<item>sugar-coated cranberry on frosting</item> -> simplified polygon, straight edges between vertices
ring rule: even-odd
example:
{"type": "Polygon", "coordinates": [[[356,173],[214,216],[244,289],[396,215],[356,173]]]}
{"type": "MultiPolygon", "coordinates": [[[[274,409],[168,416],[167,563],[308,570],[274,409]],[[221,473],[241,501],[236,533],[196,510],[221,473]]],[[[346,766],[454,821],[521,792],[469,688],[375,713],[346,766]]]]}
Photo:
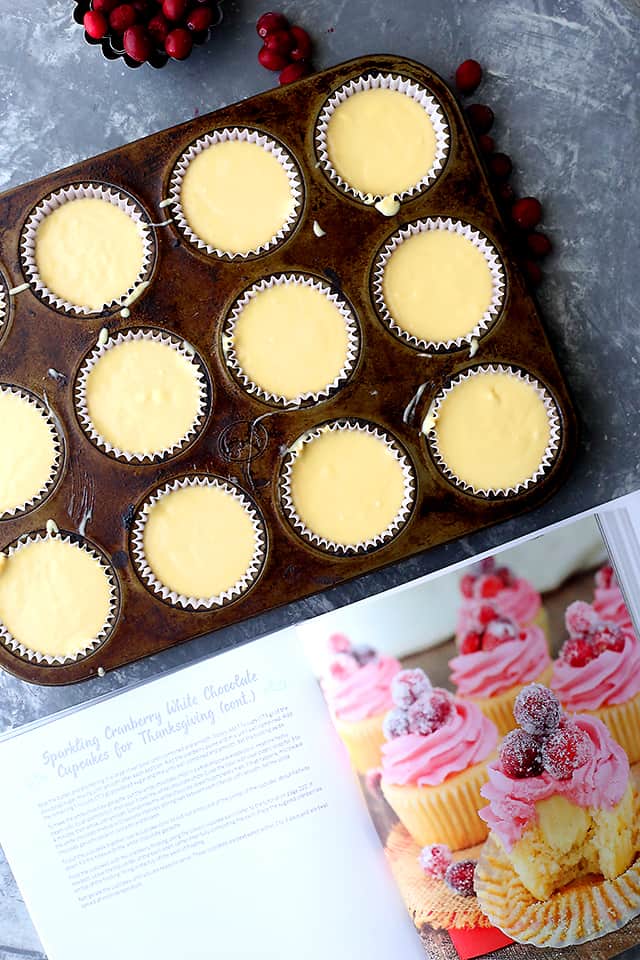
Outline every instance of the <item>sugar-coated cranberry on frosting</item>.
{"type": "Polygon", "coordinates": [[[527,625],[536,617],[541,607],[541,598],[539,593],[527,579],[516,576],[507,566],[497,566],[494,558],[489,557],[482,560],[472,572],[465,574],[461,580],[460,585],[463,601],[458,615],[457,634],[461,636],[469,631],[477,619],[481,607],[488,602],[494,607],[499,614],[521,625],[527,625]]]}
{"type": "Polygon", "coordinates": [[[322,684],[324,693],[330,708],[336,717],[346,722],[356,722],[386,713],[393,705],[390,688],[393,679],[401,669],[400,663],[394,658],[380,655],[371,647],[351,644],[344,634],[333,634],[329,641],[329,646],[332,653],[322,684]]]}

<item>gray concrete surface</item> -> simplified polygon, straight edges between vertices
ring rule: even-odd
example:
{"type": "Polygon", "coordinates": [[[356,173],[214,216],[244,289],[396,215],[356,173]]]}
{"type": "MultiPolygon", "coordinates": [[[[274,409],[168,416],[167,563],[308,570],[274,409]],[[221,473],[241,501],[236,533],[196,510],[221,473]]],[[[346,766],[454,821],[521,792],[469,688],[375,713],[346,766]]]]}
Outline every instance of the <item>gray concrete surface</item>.
{"type": "MultiPolygon", "coordinates": [[[[213,649],[234,644],[391,586],[636,488],[640,484],[638,370],[640,355],[640,180],[638,176],[640,79],[640,3],[636,0],[456,0],[296,0],[283,9],[314,36],[317,68],[365,53],[386,52],[416,57],[449,79],[458,61],[473,55],[485,65],[489,75],[479,97],[491,103],[498,119],[494,133],[501,148],[514,157],[519,190],[543,198],[546,228],[557,250],[547,265],[539,297],[547,325],[583,419],[582,449],[571,479],[553,500],[529,515],[291,607],[187,645],[82,686],[53,689],[32,687],[0,674],[0,732],[194,659],[213,649]]],[[[87,46],[71,16],[73,0],[0,2],[0,190],[270,87],[274,78],[256,63],[255,17],[269,6],[245,0],[225,0],[225,21],[207,47],[197,49],[191,59],[156,72],[146,67],[135,71],[102,59],[99,49],[87,46]]],[[[0,960],[45,956],[8,868],[0,858],[0,960]]]]}

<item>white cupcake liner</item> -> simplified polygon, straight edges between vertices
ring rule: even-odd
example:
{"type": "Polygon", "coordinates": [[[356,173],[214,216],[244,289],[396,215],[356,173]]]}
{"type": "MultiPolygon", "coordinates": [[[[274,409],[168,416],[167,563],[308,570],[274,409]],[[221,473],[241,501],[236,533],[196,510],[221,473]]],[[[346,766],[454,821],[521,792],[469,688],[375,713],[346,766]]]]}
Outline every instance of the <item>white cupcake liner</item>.
{"type": "Polygon", "coordinates": [[[353,187],[340,176],[333,166],[328,153],[327,142],[327,132],[329,121],[336,108],[354,94],[372,89],[390,89],[407,95],[421,106],[430,118],[436,138],[436,152],[431,168],[412,186],[394,195],[401,202],[422,193],[433,184],[440,175],[448,157],[450,146],[450,132],[445,113],[440,103],[430,91],[409,78],[390,73],[360,76],[345,83],[330,96],[321,112],[315,129],[315,143],[320,167],[335,186],[345,193],[368,205],[372,205],[384,198],[381,194],[367,194],[353,187]]]}
{"type": "Polygon", "coordinates": [[[339,419],[325,423],[302,434],[287,451],[282,465],[280,477],[280,499],[285,516],[298,535],[308,543],[325,551],[340,556],[349,556],[368,552],[388,542],[398,534],[409,518],[416,498],[416,478],[414,468],[408,455],[397,440],[382,428],[370,422],[351,419],[339,419]],[[326,431],[356,431],[368,434],[382,441],[401,466],[404,479],[404,498],[396,517],[385,529],[370,539],[349,545],[338,543],[323,537],[316,533],[307,526],[297,513],[292,496],[291,485],[293,468],[297,458],[307,444],[317,439],[326,431]]]}
{"type": "Polygon", "coordinates": [[[141,205],[125,192],[110,184],[97,182],[80,182],[71,184],[55,191],[44,197],[30,214],[23,228],[20,243],[20,249],[23,273],[28,284],[39,298],[57,310],[77,316],[92,317],[124,305],[141,283],[149,279],[153,268],[156,246],[151,220],[141,205]],[[99,310],[71,303],[61,298],[47,287],[40,277],[35,257],[36,238],[38,227],[46,217],[67,202],[83,198],[94,198],[109,202],[124,212],[136,223],[143,245],[143,256],[139,274],[132,286],[118,298],[112,299],[99,310]]]}
{"type": "Polygon", "coordinates": [[[512,496],[528,489],[541,480],[551,467],[557,455],[560,445],[561,428],[558,407],[547,389],[536,379],[524,371],[511,366],[497,364],[469,367],[448,383],[435,397],[423,422],[422,429],[435,462],[442,474],[452,483],[466,492],[478,496],[489,498],[512,496]],[[550,431],[549,441],[539,465],[531,476],[508,488],[478,488],[462,480],[450,469],[440,451],[436,428],[439,411],[444,400],[459,384],[478,374],[511,374],[534,388],[536,392],[543,402],[548,419],[550,431]]]}
{"type": "Polygon", "coordinates": [[[241,489],[231,482],[222,478],[199,475],[190,475],[164,484],[147,497],[138,510],[131,530],[131,552],[135,568],[142,581],[153,593],[174,606],[194,610],[207,610],[225,605],[247,592],[254,584],[262,571],[267,553],[267,541],[266,528],[255,504],[241,489]],[[179,489],[196,486],[220,489],[232,496],[246,511],[252,523],[256,540],[254,554],[247,570],[231,587],[219,594],[208,598],[189,597],[172,590],[161,582],[154,574],[146,558],[144,546],[144,532],[151,509],[164,497],[179,489]]]}
{"type": "Polygon", "coordinates": [[[9,294],[8,296],[9,286],[1,269],[0,272],[0,340],[1,340],[5,331],[9,314],[9,294]]]}
{"type": "Polygon", "coordinates": [[[109,582],[110,588],[110,611],[97,635],[84,646],[73,654],[53,656],[29,649],[14,637],[0,620],[0,642],[14,654],[29,662],[50,665],[76,662],[90,655],[108,639],[112,632],[119,612],[120,602],[120,594],[119,585],[114,571],[107,559],[97,547],[81,536],[58,531],[56,526],[52,523],[52,532],[34,532],[25,534],[4,550],[0,555],[9,559],[18,552],[31,544],[54,539],[58,539],[85,552],[99,563],[109,582]]]}
{"type": "Polygon", "coordinates": [[[372,286],[374,305],[380,318],[395,336],[412,347],[421,351],[454,350],[482,337],[500,315],[505,300],[505,270],[494,245],[473,226],[456,219],[438,217],[415,221],[393,233],[378,253],[374,262],[372,286]],[[433,230],[442,230],[459,234],[471,242],[483,255],[491,274],[492,286],[492,299],[487,309],[469,332],[452,340],[438,341],[426,340],[413,335],[396,321],[386,303],[383,288],[384,275],[387,263],[395,250],[410,237],[433,230]]]}
{"type": "Polygon", "coordinates": [[[206,419],[208,410],[208,391],[204,365],[198,354],[181,339],[162,331],[151,328],[131,328],[105,340],[100,338],[94,348],[84,359],[77,377],[75,388],[75,399],[76,411],[82,428],[94,445],[112,457],[130,463],[141,463],[168,459],[176,454],[192,441],[199,432],[206,419]],[[99,359],[111,349],[125,342],[147,340],[171,347],[193,365],[200,395],[196,417],[187,432],[169,448],[144,454],[123,450],[112,444],[97,431],[90,416],[87,403],[87,386],[89,375],[99,359]]]}
{"type": "Polygon", "coordinates": [[[292,155],[285,147],[274,139],[254,129],[241,127],[230,127],[213,131],[191,144],[182,154],[175,165],[171,175],[169,189],[170,208],[179,231],[196,247],[210,255],[231,260],[244,259],[262,254],[271,249],[285,239],[298,220],[301,212],[303,191],[301,174],[297,163],[292,155]],[[181,194],[182,182],[191,161],[204,150],[216,144],[229,141],[241,141],[257,144],[271,154],[281,165],[287,176],[294,201],[294,208],[280,229],[268,241],[249,251],[240,253],[226,251],[212,246],[199,237],[189,225],[181,205],[181,194]]]}
{"type": "Polygon", "coordinates": [[[46,482],[31,499],[26,500],[12,508],[0,512],[0,520],[19,516],[28,512],[38,505],[42,504],[51,494],[56,486],[60,476],[64,454],[64,442],[59,426],[45,402],[35,395],[23,388],[10,384],[0,383],[0,394],[12,394],[20,397],[27,403],[36,408],[46,422],[53,439],[54,449],[54,459],[49,477],[46,482]]]}
{"type": "Polygon", "coordinates": [[[302,273],[284,273],[267,277],[248,288],[235,302],[225,322],[222,338],[222,348],[226,363],[229,369],[247,392],[268,403],[286,407],[297,407],[306,402],[318,402],[331,396],[350,376],[357,362],[360,349],[360,332],[354,312],[344,299],[332,291],[329,285],[320,280],[302,273]],[[264,291],[275,286],[290,284],[309,287],[323,294],[339,311],[345,323],[348,341],[346,361],[336,377],[321,390],[304,392],[292,399],[266,390],[252,380],[244,371],[236,355],[234,344],[234,338],[236,326],[244,309],[250,301],[264,291]]]}

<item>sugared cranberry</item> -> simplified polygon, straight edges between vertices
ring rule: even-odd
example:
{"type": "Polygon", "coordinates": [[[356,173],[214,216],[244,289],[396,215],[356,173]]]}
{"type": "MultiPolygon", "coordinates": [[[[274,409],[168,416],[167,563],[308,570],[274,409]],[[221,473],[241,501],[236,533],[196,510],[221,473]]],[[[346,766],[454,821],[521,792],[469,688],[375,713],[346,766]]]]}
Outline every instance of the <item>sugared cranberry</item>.
{"type": "Polygon", "coordinates": [[[467,573],[460,579],[460,590],[463,596],[467,598],[473,597],[474,585],[476,581],[476,577],[472,574],[467,573]]]}
{"type": "Polygon", "coordinates": [[[494,574],[484,577],[480,585],[480,596],[487,599],[495,597],[500,592],[503,590],[503,584],[502,579],[494,574]]]}
{"type": "Polygon", "coordinates": [[[482,134],[478,136],[478,144],[481,150],[484,154],[488,155],[492,154],[495,149],[495,142],[493,138],[488,134],[482,134]]]}
{"type": "Polygon", "coordinates": [[[153,51],[153,46],[152,41],[144,26],[138,24],[128,28],[124,33],[123,44],[125,52],[135,61],[142,63],[148,60],[153,51]]]}
{"type": "Polygon", "coordinates": [[[512,218],[517,225],[522,229],[531,230],[539,223],[542,217],[542,208],[540,202],[535,197],[525,197],[517,200],[514,204],[511,211],[512,218]]]}
{"type": "Polygon", "coordinates": [[[523,688],[516,698],[513,711],[515,720],[526,732],[535,735],[546,735],[557,729],[561,714],[560,704],[556,696],[549,688],[537,683],[532,683],[523,688]]]}
{"type": "Polygon", "coordinates": [[[186,24],[189,29],[195,32],[204,32],[209,29],[213,21],[213,14],[211,8],[207,6],[200,6],[190,11],[186,19],[186,24]]]}
{"type": "Polygon", "coordinates": [[[514,577],[512,571],[506,566],[496,567],[495,574],[496,576],[500,577],[505,587],[509,587],[514,585],[514,577]]]}
{"type": "Polygon", "coordinates": [[[278,30],[288,29],[288,22],[283,14],[275,12],[268,12],[260,16],[257,22],[256,27],[258,35],[264,39],[269,34],[278,30]]]}
{"type": "Polygon", "coordinates": [[[397,706],[407,709],[417,700],[432,689],[430,681],[421,668],[401,670],[395,675],[391,683],[391,699],[397,706]]]}
{"type": "Polygon", "coordinates": [[[328,646],[330,650],[335,653],[346,653],[351,651],[351,644],[348,636],[342,633],[333,633],[328,640],[328,646]]]}
{"type": "Polygon", "coordinates": [[[271,71],[280,71],[288,65],[288,58],[285,56],[263,46],[258,53],[258,60],[262,66],[271,71]]]}
{"type": "Polygon", "coordinates": [[[152,18],[147,25],[147,29],[154,42],[159,46],[164,46],[164,42],[169,31],[169,27],[166,20],[162,14],[158,13],[152,18]]]}
{"type": "Polygon", "coordinates": [[[279,81],[280,85],[286,85],[296,81],[309,74],[310,70],[310,66],[308,62],[304,60],[300,60],[295,62],[291,63],[282,70],[279,75],[279,81]]]}
{"type": "Polygon", "coordinates": [[[588,759],[592,749],[591,741],[587,734],[576,724],[569,721],[564,724],[562,728],[555,731],[542,745],[542,752],[544,768],[550,775],[560,780],[568,779],[574,771],[583,765],[588,759]]]}
{"type": "Polygon", "coordinates": [[[590,604],[583,601],[573,601],[567,608],[565,614],[565,624],[568,632],[572,635],[582,635],[587,633],[598,623],[598,616],[593,608],[590,604]]]}
{"type": "Polygon", "coordinates": [[[435,688],[421,697],[408,708],[409,732],[426,736],[443,726],[451,716],[453,709],[453,699],[445,689],[435,688]]]}
{"type": "Polygon", "coordinates": [[[435,879],[440,880],[444,879],[447,869],[452,861],[452,855],[449,847],[443,844],[432,844],[422,848],[418,858],[418,861],[425,874],[435,879]]]}
{"type": "Polygon", "coordinates": [[[491,606],[487,604],[483,604],[480,608],[478,614],[478,618],[481,624],[485,626],[489,624],[499,616],[496,610],[491,606]]]}
{"type": "Polygon", "coordinates": [[[100,12],[108,15],[114,7],[118,5],[118,0],[93,0],[92,5],[93,11],[100,12]]]}
{"type": "Polygon", "coordinates": [[[268,34],[264,40],[264,46],[268,49],[283,55],[288,56],[293,48],[295,41],[289,30],[279,30],[268,34]]]}
{"type": "Polygon", "coordinates": [[[500,749],[500,763],[503,771],[506,775],[516,779],[538,776],[543,771],[543,764],[540,744],[532,735],[521,729],[516,729],[507,733],[502,742],[500,749]]]}
{"type": "Polygon", "coordinates": [[[479,63],[473,59],[468,59],[461,63],[458,67],[455,74],[455,83],[458,90],[464,94],[471,94],[477,89],[482,79],[482,69],[479,63]]]}
{"type": "Polygon", "coordinates": [[[474,883],[474,878],[476,865],[476,861],[470,860],[464,860],[450,864],[446,871],[444,879],[448,887],[454,892],[462,896],[468,897],[475,896],[474,883]]]}
{"type": "Polygon", "coordinates": [[[349,653],[338,653],[333,657],[328,666],[328,671],[331,677],[339,681],[345,680],[360,668],[355,658],[349,653]]]}
{"type": "Polygon", "coordinates": [[[494,619],[494,620],[488,624],[485,630],[482,642],[482,646],[483,650],[488,651],[492,650],[503,644],[517,639],[518,635],[518,630],[516,625],[511,621],[505,618],[494,619]]]}
{"type": "Polygon", "coordinates": [[[290,32],[294,40],[294,45],[289,54],[291,59],[295,62],[302,60],[308,60],[311,53],[311,40],[308,34],[303,28],[296,26],[291,26],[290,32]]]}
{"type": "Polygon", "coordinates": [[[490,556],[484,558],[478,562],[477,567],[480,574],[485,574],[494,573],[496,566],[496,562],[494,557],[490,556]]]}
{"type": "Polygon", "coordinates": [[[624,634],[622,630],[613,625],[609,625],[603,624],[594,634],[592,640],[594,646],[598,654],[608,650],[616,652],[622,652],[625,642],[624,634]]]}
{"type": "Polygon", "coordinates": [[[492,110],[489,106],[482,104],[473,104],[467,108],[467,115],[476,134],[483,134],[488,132],[492,127],[494,120],[494,114],[492,110]]]}
{"type": "Polygon", "coordinates": [[[532,232],[526,236],[526,244],[529,251],[535,258],[542,258],[550,254],[552,247],[551,242],[547,235],[539,232],[532,232]]]}
{"type": "Polygon", "coordinates": [[[377,658],[377,652],[373,647],[363,644],[352,646],[351,653],[360,667],[364,666],[377,658]]]}
{"type": "Polygon", "coordinates": [[[100,39],[106,35],[108,28],[108,23],[104,14],[100,12],[90,10],[85,13],[83,19],[84,29],[89,36],[95,39],[100,39]]]}
{"type": "Polygon", "coordinates": [[[186,28],[176,28],[169,33],[165,40],[165,50],[168,55],[174,59],[179,60],[184,60],[190,55],[193,44],[191,33],[186,28]]]}
{"type": "Polygon", "coordinates": [[[615,575],[613,569],[610,565],[605,565],[596,572],[595,577],[595,582],[597,588],[604,589],[610,589],[615,583],[615,575]]]}
{"type": "Polygon", "coordinates": [[[542,272],[538,263],[534,260],[528,258],[523,261],[522,265],[526,277],[532,286],[538,286],[542,280],[542,272]]]}
{"type": "Polygon", "coordinates": [[[469,631],[463,636],[460,646],[460,650],[463,655],[477,652],[482,648],[482,635],[476,631],[469,631]]]}
{"type": "Polygon", "coordinates": [[[409,721],[407,711],[400,708],[395,708],[385,715],[382,726],[383,734],[387,740],[391,740],[409,733],[409,721]]]}
{"type": "Polygon", "coordinates": [[[594,659],[598,654],[591,642],[583,637],[570,637],[564,644],[560,651],[559,659],[565,662],[572,667],[583,667],[594,659]]]}
{"type": "Polygon", "coordinates": [[[121,4],[112,10],[109,16],[109,24],[112,30],[117,33],[122,33],[135,24],[137,16],[136,12],[132,5],[128,4],[121,4]]]}
{"type": "Polygon", "coordinates": [[[176,22],[184,18],[188,8],[188,0],[162,0],[162,12],[166,19],[170,21],[176,22]]]}
{"type": "Polygon", "coordinates": [[[507,180],[512,171],[512,162],[509,156],[501,152],[496,152],[489,158],[489,168],[493,176],[499,180],[507,180]]]}

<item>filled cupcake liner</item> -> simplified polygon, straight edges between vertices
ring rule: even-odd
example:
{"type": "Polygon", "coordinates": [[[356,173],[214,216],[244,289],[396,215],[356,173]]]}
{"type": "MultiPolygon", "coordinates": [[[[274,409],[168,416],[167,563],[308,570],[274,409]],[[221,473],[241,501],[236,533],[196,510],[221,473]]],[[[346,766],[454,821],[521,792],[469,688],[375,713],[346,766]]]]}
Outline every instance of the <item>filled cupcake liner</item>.
{"type": "Polygon", "coordinates": [[[30,214],[23,228],[20,244],[22,267],[25,278],[36,295],[53,308],[72,315],[90,317],[124,306],[135,293],[140,284],[149,280],[155,259],[155,238],[150,219],[140,204],[124,192],[109,184],[96,182],[82,182],[71,184],[55,191],[43,198],[30,214]],[[143,255],[139,273],[133,285],[119,297],[111,300],[98,310],[66,301],[48,288],[40,277],[35,255],[37,230],[46,217],[67,202],[83,198],[92,198],[104,200],[119,208],[136,223],[143,246],[143,255]]]}
{"type": "Polygon", "coordinates": [[[58,530],[55,524],[51,524],[51,532],[36,532],[25,534],[4,550],[0,555],[8,560],[18,552],[29,545],[53,539],[57,539],[83,551],[98,562],[109,583],[110,593],[110,608],[109,613],[97,635],[72,654],[51,656],[29,648],[13,637],[5,625],[0,620],[0,642],[15,655],[26,661],[42,665],[57,665],[76,662],[92,654],[109,638],[118,616],[120,603],[120,591],[114,570],[105,557],[95,546],[83,537],[58,530]]]}
{"type": "Polygon", "coordinates": [[[397,338],[419,351],[455,350],[471,344],[472,340],[478,340],[485,335],[502,311],[505,297],[505,270],[495,247],[479,230],[469,224],[457,219],[436,217],[418,220],[409,224],[393,233],[376,256],[373,269],[373,299],[376,310],[381,320],[397,338]],[[471,329],[463,335],[447,340],[426,340],[410,333],[393,316],[386,302],[384,294],[384,276],[389,259],[397,248],[411,237],[434,230],[439,230],[455,233],[465,238],[483,255],[491,275],[492,295],[490,304],[471,329]]]}
{"type": "Polygon", "coordinates": [[[318,402],[331,396],[350,376],[357,362],[360,349],[360,333],[355,314],[345,300],[332,291],[329,285],[313,277],[298,273],[289,273],[270,276],[254,284],[245,291],[235,303],[225,323],[222,339],[223,354],[228,368],[247,392],[268,403],[286,407],[295,407],[307,402],[318,402]],[[262,292],[275,286],[291,284],[306,286],[323,294],[339,311],[344,321],[348,339],[347,356],[343,366],[334,379],[321,390],[304,392],[292,399],[266,390],[256,383],[246,374],[239,361],[234,346],[235,329],[243,311],[250,301],[262,292]]]}
{"type": "Polygon", "coordinates": [[[0,341],[2,338],[7,324],[9,313],[9,303],[8,286],[5,277],[0,269],[0,341]]]}
{"type": "Polygon", "coordinates": [[[231,260],[243,259],[263,254],[284,240],[298,221],[301,212],[303,195],[302,178],[297,163],[287,149],[273,138],[254,129],[241,127],[230,127],[213,131],[194,142],[180,156],[171,174],[169,190],[170,209],[177,227],[184,237],[198,249],[210,255],[231,260]],[[182,182],[191,161],[204,150],[219,143],[230,141],[242,141],[257,144],[271,154],[281,165],[287,176],[294,203],[294,208],[282,226],[269,240],[253,249],[245,252],[233,252],[222,250],[207,243],[194,232],[189,224],[182,207],[181,198],[182,182]]]}
{"type": "Polygon", "coordinates": [[[492,697],[478,698],[458,697],[462,702],[469,701],[475,704],[497,727],[500,737],[517,728],[518,724],[514,718],[513,711],[515,701],[519,693],[530,683],[536,683],[548,686],[551,680],[552,667],[550,664],[540,675],[522,684],[516,685],[492,697]]]}
{"type": "Polygon", "coordinates": [[[480,906],[492,923],[515,941],[540,947],[561,948],[586,942],[618,930],[640,913],[640,857],[620,876],[612,881],[586,877],[571,883],[552,894],[547,900],[541,901],[534,898],[521,882],[506,853],[494,836],[490,835],[482,851],[475,873],[475,888],[480,906]]]}
{"type": "Polygon", "coordinates": [[[448,158],[451,136],[445,113],[440,103],[430,91],[409,78],[390,73],[361,76],[347,82],[332,94],[322,109],[315,129],[315,143],[320,167],[333,184],[345,193],[364,203],[370,205],[384,198],[381,194],[367,194],[353,187],[340,176],[333,166],[328,152],[327,133],[330,119],[338,106],[353,95],[371,89],[389,89],[405,94],[419,104],[428,115],[435,133],[436,151],[432,165],[416,183],[394,196],[401,202],[422,193],[434,183],[441,173],[448,158]]]}
{"type": "Polygon", "coordinates": [[[139,463],[163,460],[173,456],[191,442],[199,432],[206,419],[208,410],[208,389],[204,366],[197,353],[182,340],[165,332],[150,328],[133,328],[119,333],[103,342],[101,338],[83,362],[77,377],[75,388],[75,399],[76,411],[83,430],[95,446],[116,459],[129,463],[139,463]],[[184,435],[170,447],[147,453],[125,451],[114,445],[101,435],[94,425],[88,408],[87,397],[87,386],[89,376],[99,359],[111,349],[123,343],[137,340],[147,340],[162,344],[173,349],[193,365],[200,396],[196,416],[191,425],[184,435]]]}
{"type": "Polygon", "coordinates": [[[385,713],[358,721],[348,722],[334,716],[333,721],[337,731],[348,751],[351,763],[357,772],[363,774],[370,770],[379,766],[381,762],[381,749],[385,741],[382,726],[385,713]]]}
{"type": "Polygon", "coordinates": [[[437,786],[395,785],[388,782],[382,777],[381,788],[385,798],[416,843],[421,847],[431,844],[446,844],[453,850],[461,850],[482,842],[489,832],[486,824],[478,815],[478,811],[487,804],[480,794],[480,789],[487,780],[487,762],[475,764],[464,771],[449,778],[437,786]]]}
{"type": "Polygon", "coordinates": [[[561,429],[558,407],[548,391],[541,383],[523,370],[508,365],[497,364],[493,365],[481,365],[468,368],[451,380],[434,399],[423,422],[422,429],[435,463],[445,478],[465,492],[479,497],[492,498],[512,496],[529,489],[539,482],[549,471],[553,465],[560,447],[561,429]],[[549,439],[539,465],[531,475],[518,483],[504,488],[478,488],[458,477],[448,465],[440,451],[436,427],[439,412],[445,398],[461,383],[478,374],[511,374],[534,388],[544,405],[548,420],[550,432],[549,439]]]}
{"type": "Polygon", "coordinates": [[[624,750],[628,757],[630,763],[634,764],[640,762],[640,693],[625,703],[606,706],[593,711],[578,711],[597,717],[604,723],[615,740],[624,750]]]}
{"type": "Polygon", "coordinates": [[[410,516],[416,498],[416,483],[415,472],[409,457],[397,441],[381,428],[371,423],[347,419],[341,419],[328,422],[310,430],[300,436],[288,450],[285,456],[280,475],[280,499],[286,517],[293,528],[302,539],[320,549],[339,556],[346,556],[361,553],[380,547],[398,534],[410,516]],[[369,539],[348,545],[336,542],[321,536],[309,528],[298,514],[293,499],[291,487],[293,469],[297,458],[307,444],[317,439],[326,431],[351,431],[366,433],[382,441],[401,466],[404,482],[404,497],[398,512],[390,524],[382,531],[369,539]]]}
{"type": "Polygon", "coordinates": [[[53,439],[54,451],[54,458],[48,478],[35,495],[12,508],[0,512],[0,520],[19,516],[28,512],[46,500],[53,491],[58,481],[62,466],[64,454],[64,444],[61,432],[48,406],[40,398],[23,388],[10,384],[0,383],[0,393],[16,395],[39,411],[46,422],[53,439]]]}
{"type": "Polygon", "coordinates": [[[174,606],[192,610],[208,610],[225,605],[247,592],[257,580],[262,570],[267,552],[267,537],[264,523],[253,501],[233,483],[222,478],[198,475],[193,475],[169,482],[154,491],[143,503],[136,514],[131,533],[131,549],[134,565],[142,581],[153,593],[174,606]],[[182,488],[198,486],[220,489],[232,496],[244,509],[250,518],[255,534],[254,554],[246,571],[233,585],[221,593],[207,598],[191,597],[174,591],[160,581],[155,575],[149,564],[145,553],[144,542],[145,527],[152,508],[164,497],[182,488]]]}

